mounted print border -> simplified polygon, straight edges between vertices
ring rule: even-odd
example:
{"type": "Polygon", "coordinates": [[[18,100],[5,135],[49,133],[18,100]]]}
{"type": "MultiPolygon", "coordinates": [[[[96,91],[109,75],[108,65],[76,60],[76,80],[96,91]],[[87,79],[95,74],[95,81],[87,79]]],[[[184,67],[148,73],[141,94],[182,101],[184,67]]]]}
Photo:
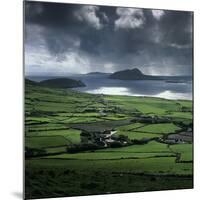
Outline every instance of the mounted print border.
{"type": "Polygon", "coordinates": [[[24,157],[25,199],[31,199],[122,193],[169,190],[193,188],[193,11],[181,11],[108,6],[65,3],[56,3],[32,1],[24,1],[24,56],[25,86],[24,90],[25,98],[24,112],[25,116],[24,127],[24,157]]]}

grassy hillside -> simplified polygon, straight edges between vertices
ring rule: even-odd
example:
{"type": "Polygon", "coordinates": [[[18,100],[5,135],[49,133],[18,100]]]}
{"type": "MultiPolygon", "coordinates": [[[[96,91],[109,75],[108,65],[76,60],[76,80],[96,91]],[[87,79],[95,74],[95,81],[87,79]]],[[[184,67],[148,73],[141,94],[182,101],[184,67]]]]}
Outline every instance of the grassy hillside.
{"type": "Polygon", "coordinates": [[[178,144],[172,144],[165,142],[170,134],[178,134],[187,130],[192,127],[192,101],[170,100],[157,98],[101,95],[95,95],[77,92],[72,90],[48,88],[26,82],[25,93],[25,152],[26,156],[25,167],[26,171],[25,175],[26,179],[25,187],[26,198],[37,198],[70,196],[124,192],[131,192],[174,189],[188,188],[192,188],[193,184],[193,160],[192,151],[193,145],[191,142],[178,144]],[[93,130],[115,129],[117,131],[114,136],[124,138],[128,142],[125,146],[112,148],[112,146],[100,148],[86,149],[73,154],[68,151],[73,148],[82,146],[81,134],[81,130],[93,130]]]}

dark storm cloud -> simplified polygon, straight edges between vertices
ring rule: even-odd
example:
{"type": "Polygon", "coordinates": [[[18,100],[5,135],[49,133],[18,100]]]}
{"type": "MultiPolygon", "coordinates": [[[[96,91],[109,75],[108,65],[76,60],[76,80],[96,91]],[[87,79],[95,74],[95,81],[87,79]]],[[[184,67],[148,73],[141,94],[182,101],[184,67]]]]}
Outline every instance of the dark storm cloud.
{"type": "MultiPolygon", "coordinates": [[[[91,71],[114,71],[128,68],[137,67],[149,73],[160,73],[164,72],[170,74],[191,74],[192,68],[192,16],[190,12],[153,10],[96,6],[68,4],[32,2],[26,1],[25,6],[25,25],[26,32],[25,36],[26,40],[27,65],[35,65],[34,60],[37,60],[37,48],[41,65],[49,64],[51,59],[53,60],[52,65],[63,63],[62,66],[66,65],[66,70],[68,64],[75,65],[76,71],[82,72],[91,71]],[[48,55],[44,59],[44,54],[48,55]],[[42,54],[38,51],[41,50],[42,54]]],[[[45,67],[46,71],[50,70],[54,67],[45,67]]]]}
{"type": "Polygon", "coordinates": [[[162,30],[164,37],[164,43],[165,41],[167,42],[179,45],[192,45],[191,41],[192,23],[192,17],[191,13],[187,12],[178,12],[166,11],[166,15],[163,18],[162,22],[160,22],[160,26],[162,30]]]}

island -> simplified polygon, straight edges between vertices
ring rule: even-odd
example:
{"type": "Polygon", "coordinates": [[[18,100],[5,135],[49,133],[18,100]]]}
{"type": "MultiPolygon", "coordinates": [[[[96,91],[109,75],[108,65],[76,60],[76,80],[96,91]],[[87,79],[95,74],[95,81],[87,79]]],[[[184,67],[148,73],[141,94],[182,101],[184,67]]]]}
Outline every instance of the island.
{"type": "Polygon", "coordinates": [[[146,75],[142,73],[139,69],[135,68],[131,69],[128,69],[120,71],[115,72],[110,75],[109,78],[111,79],[128,80],[164,80],[164,77],[160,76],[146,75]]]}
{"type": "Polygon", "coordinates": [[[26,83],[42,86],[53,88],[69,88],[84,87],[86,86],[82,81],[78,80],[76,80],[68,78],[55,78],[51,79],[45,80],[39,82],[35,82],[28,79],[26,79],[26,83]]]}

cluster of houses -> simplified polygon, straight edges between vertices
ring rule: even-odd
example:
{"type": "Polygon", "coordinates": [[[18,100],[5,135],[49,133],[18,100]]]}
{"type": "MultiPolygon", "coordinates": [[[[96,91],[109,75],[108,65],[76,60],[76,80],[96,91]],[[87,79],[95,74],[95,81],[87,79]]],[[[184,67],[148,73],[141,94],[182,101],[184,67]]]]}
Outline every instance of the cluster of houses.
{"type": "Polygon", "coordinates": [[[172,134],[170,134],[165,137],[158,138],[158,141],[163,143],[170,144],[177,144],[192,143],[193,141],[193,133],[192,128],[188,128],[187,130],[172,134]]]}
{"type": "MultiPolygon", "coordinates": [[[[81,143],[84,144],[95,144],[106,147],[110,146],[112,143],[116,142],[116,139],[117,137],[113,135],[117,133],[117,131],[113,129],[107,129],[105,130],[88,131],[83,130],[81,133],[80,138],[81,136],[81,143]]],[[[125,144],[125,141],[124,142],[125,144]]]]}
{"type": "Polygon", "coordinates": [[[193,141],[193,132],[191,128],[189,128],[185,131],[183,131],[179,133],[173,134],[168,135],[166,140],[164,140],[165,143],[172,144],[190,143],[194,142],[193,141]]]}
{"type": "MultiPolygon", "coordinates": [[[[82,124],[80,127],[76,125],[77,129],[81,130],[80,139],[81,137],[81,144],[94,144],[103,147],[110,147],[114,144],[117,144],[123,146],[131,144],[142,144],[147,142],[151,139],[147,138],[143,138],[143,140],[131,140],[126,136],[117,134],[117,132],[113,127],[117,126],[116,125],[111,127],[109,125],[95,124],[90,124],[83,126],[82,124]]],[[[193,134],[192,125],[189,126],[184,128],[184,131],[179,132],[170,134],[163,137],[157,138],[157,141],[160,142],[168,144],[192,143],[193,139],[193,134]]],[[[139,122],[142,123],[154,124],[159,123],[167,123],[171,122],[171,119],[167,117],[147,116],[138,116],[130,121],[130,122],[135,123],[139,122]]],[[[107,114],[102,111],[101,114],[103,115],[107,114]]]]}

